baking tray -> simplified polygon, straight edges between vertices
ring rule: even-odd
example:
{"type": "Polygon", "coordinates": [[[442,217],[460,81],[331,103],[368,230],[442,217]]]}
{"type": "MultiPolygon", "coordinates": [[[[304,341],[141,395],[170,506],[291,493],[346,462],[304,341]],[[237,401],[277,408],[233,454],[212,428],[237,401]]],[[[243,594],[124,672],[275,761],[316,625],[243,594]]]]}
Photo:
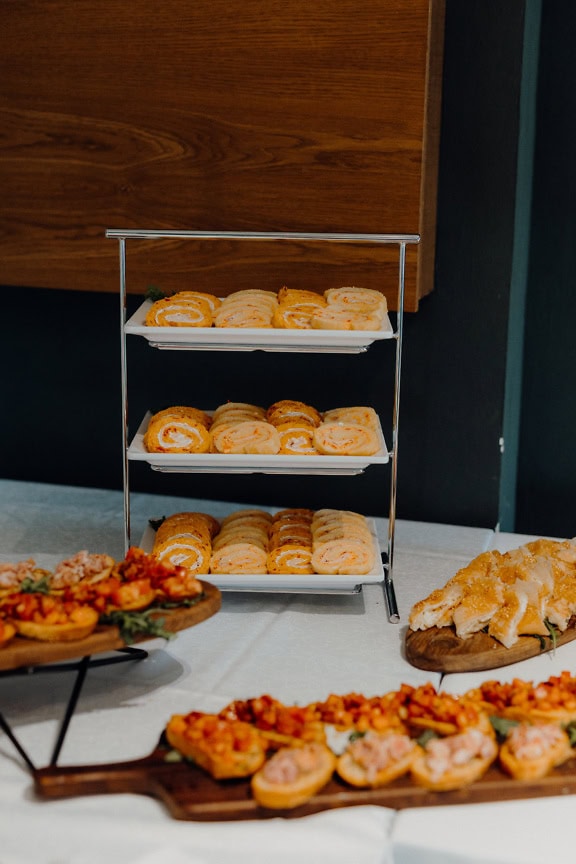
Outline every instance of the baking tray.
{"type": "Polygon", "coordinates": [[[144,337],[153,348],[171,350],[218,350],[249,351],[260,350],[280,352],[341,353],[363,353],[376,341],[394,338],[395,334],[387,314],[381,328],[375,331],[313,330],[301,329],[297,330],[274,328],[241,328],[151,327],[145,325],[145,317],[153,302],[145,300],[125,324],[125,334],[144,337]]]}

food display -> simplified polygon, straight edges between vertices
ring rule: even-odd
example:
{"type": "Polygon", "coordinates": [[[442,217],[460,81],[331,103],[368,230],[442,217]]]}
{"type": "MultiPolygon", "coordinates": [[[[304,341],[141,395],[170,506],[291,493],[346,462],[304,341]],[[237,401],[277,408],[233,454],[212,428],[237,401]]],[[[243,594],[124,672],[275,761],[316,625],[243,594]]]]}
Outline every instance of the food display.
{"type": "Polygon", "coordinates": [[[298,574],[304,576],[315,573],[328,574],[363,575],[371,572],[375,564],[374,539],[366,518],[358,513],[327,508],[315,511],[304,508],[289,508],[273,514],[263,510],[251,509],[234,511],[219,522],[208,513],[180,512],[164,518],[158,526],[151,553],[161,562],[174,566],[184,566],[193,574],[298,574]]]}
{"type": "Polygon", "coordinates": [[[188,569],[158,560],[137,547],[131,547],[122,561],[116,561],[107,555],[83,550],[63,560],[52,571],[37,567],[33,560],[0,564],[1,591],[0,596],[0,668],[14,668],[31,659],[37,663],[54,659],[58,646],[68,646],[66,657],[92,649],[101,650],[156,636],[170,637],[177,630],[202,620],[217,611],[220,592],[213,586],[200,580],[188,569]]]}
{"type": "Polygon", "coordinates": [[[149,420],[143,439],[143,446],[148,453],[192,454],[215,453],[225,454],[363,456],[373,456],[382,450],[378,416],[373,408],[362,406],[341,407],[322,412],[315,407],[298,400],[279,400],[266,408],[248,403],[230,402],[218,406],[212,413],[190,406],[174,406],[154,413],[149,420]]]}
{"type": "Polygon", "coordinates": [[[121,771],[135,784],[133,790],[159,795],[178,818],[207,820],[301,816],[333,807],[375,804],[396,809],[530,797],[536,794],[563,794],[576,788],[573,745],[576,740],[576,678],[566,672],[539,683],[515,679],[510,685],[491,680],[457,697],[427,683],[417,686],[406,684],[382,695],[366,696],[361,693],[331,694],[325,699],[302,706],[286,704],[268,694],[229,703],[213,714],[194,710],[168,718],[159,747],[147,758],[114,766],[77,766],[39,772],[36,790],[47,797],[81,793],[104,791],[110,777],[121,771]]]}
{"type": "Polygon", "coordinates": [[[510,686],[491,680],[459,697],[440,691],[429,683],[415,687],[405,684],[398,690],[370,698],[356,692],[344,695],[331,694],[326,700],[302,707],[285,705],[268,695],[231,703],[214,716],[197,712],[172,717],[166,728],[167,739],[176,750],[216,778],[223,776],[218,755],[232,746],[220,744],[242,734],[251,745],[239,748],[255,754],[259,749],[246,731],[247,726],[260,736],[262,751],[251,760],[243,759],[243,776],[252,776],[251,790],[260,806],[278,809],[297,807],[317,793],[334,777],[353,788],[378,789],[406,776],[410,782],[429,791],[446,792],[463,789],[481,780],[493,763],[504,779],[530,780],[543,777],[575,755],[572,745],[576,738],[576,678],[565,672],[539,684],[515,680],[510,686]],[[202,737],[204,747],[216,760],[190,757],[192,743],[205,723],[219,730],[219,735],[202,737]],[[521,704],[523,710],[510,712],[510,706],[521,704]],[[174,737],[173,728],[180,728],[180,737],[174,737]],[[558,706],[566,709],[559,715],[558,706]]]}
{"type": "Polygon", "coordinates": [[[382,327],[387,311],[386,297],[378,291],[354,286],[328,289],[323,294],[305,289],[292,289],[284,286],[277,292],[259,289],[236,290],[221,299],[200,291],[182,291],[154,301],[145,318],[145,325],[151,327],[192,327],[345,330],[376,331],[382,327]]]}
{"type": "Polygon", "coordinates": [[[441,641],[444,658],[458,655],[469,660],[468,666],[444,668],[438,671],[459,671],[494,667],[537,654],[540,650],[553,648],[573,638],[576,612],[576,540],[555,540],[540,538],[505,553],[490,551],[480,554],[448,580],[446,584],[415,604],[410,611],[408,633],[409,659],[417,665],[424,661],[427,641],[430,655],[434,655],[433,644],[441,641]],[[491,663],[492,667],[473,664],[475,652],[483,655],[478,663],[491,663]]]}

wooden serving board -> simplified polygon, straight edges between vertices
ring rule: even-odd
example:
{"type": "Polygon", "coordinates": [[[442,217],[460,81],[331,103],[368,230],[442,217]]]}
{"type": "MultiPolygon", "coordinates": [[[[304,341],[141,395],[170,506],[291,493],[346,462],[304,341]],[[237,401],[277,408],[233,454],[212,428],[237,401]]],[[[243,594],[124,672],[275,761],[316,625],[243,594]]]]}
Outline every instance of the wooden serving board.
{"type": "MultiPolygon", "coordinates": [[[[22,667],[43,665],[124,648],[127,644],[121,635],[118,627],[98,625],[96,629],[85,639],[68,642],[45,642],[24,638],[17,636],[0,650],[0,671],[14,670],[22,667]]],[[[158,608],[157,617],[163,620],[163,626],[166,631],[173,633],[196,625],[212,616],[221,608],[221,593],[218,588],[207,582],[202,582],[204,597],[191,607],[184,606],[168,610],[158,608]]],[[[135,640],[133,644],[149,640],[154,637],[144,636],[135,640]]]]}
{"type": "Polygon", "coordinates": [[[508,777],[494,764],[484,777],[467,788],[451,792],[431,792],[415,785],[409,777],[400,778],[382,789],[356,790],[335,778],[306,804],[291,810],[270,810],[260,807],[251,796],[249,780],[217,781],[189,762],[173,762],[166,759],[172,751],[161,742],[149,756],[135,761],[97,765],[48,767],[34,771],[35,792],[40,799],[49,800],[92,794],[123,793],[145,794],[162,801],[173,818],[196,821],[227,821],[263,819],[278,817],[295,818],[330,809],[363,805],[377,805],[394,809],[476,803],[576,794],[576,760],[569,761],[544,778],[536,781],[517,781],[508,777]]]}
{"type": "Polygon", "coordinates": [[[508,648],[486,633],[481,632],[464,639],[458,637],[452,627],[437,628],[415,631],[408,629],[405,639],[405,651],[407,660],[415,667],[426,670],[444,673],[454,673],[482,671],[501,667],[527,659],[552,650],[576,639],[576,624],[573,620],[566,630],[558,634],[555,640],[545,637],[521,636],[515,644],[508,648]]]}

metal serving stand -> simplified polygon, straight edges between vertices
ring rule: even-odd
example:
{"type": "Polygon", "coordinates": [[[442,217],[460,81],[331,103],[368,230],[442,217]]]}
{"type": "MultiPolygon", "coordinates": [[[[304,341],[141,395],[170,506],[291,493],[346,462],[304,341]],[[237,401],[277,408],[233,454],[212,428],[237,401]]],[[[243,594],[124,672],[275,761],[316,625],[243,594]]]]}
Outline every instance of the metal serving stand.
{"type": "MultiPolygon", "coordinates": [[[[419,242],[419,235],[405,234],[201,231],[108,229],[105,237],[117,240],[119,246],[120,319],[121,338],[122,426],[124,513],[124,538],[126,549],[131,545],[130,504],[130,472],[128,412],[127,313],[127,242],[159,240],[297,242],[357,243],[394,246],[398,254],[398,294],[395,326],[385,336],[395,340],[395,365],[391,441],[386,460],[391,462],[387,549],[382,555],[384,575],[382,583],[389,621],[396,623],[399,619],[393,580],[395,522],[396,518],[398,441],[405,279],[406,247],[419,242]]],[[[190,328],[190,335],[183,338],[180,331],[177,338],[168,336],[160,341],[148,340],[151,347],[170,350],[249,351],[253,350],[316,353],[359,353],[367,350],[360,331],[356,331],[350,341],[344,342],[339,338],[340,331],[321,331],[281,331],[284,341],[269,339],[269,331],[253,334],[254,338],[244,339],[243,334],[235,334],[234,340],[227,342],[215,327],[211,333],[190,328]]],[[[153,466],[155,470],[224,473],[239,471],[246,473],[299,473],[288,461],[285,467],[274,466],[267,468],[261,461],[248,459],[238,467],[217,467],[214,463],[204,468],[198,464],[186,469],[181,466],[153,466]]],[[[365,465],[339,466],[329,457],[322,466],[300,472],[308,474],[339,474],[362,473],[365,465]]]]}

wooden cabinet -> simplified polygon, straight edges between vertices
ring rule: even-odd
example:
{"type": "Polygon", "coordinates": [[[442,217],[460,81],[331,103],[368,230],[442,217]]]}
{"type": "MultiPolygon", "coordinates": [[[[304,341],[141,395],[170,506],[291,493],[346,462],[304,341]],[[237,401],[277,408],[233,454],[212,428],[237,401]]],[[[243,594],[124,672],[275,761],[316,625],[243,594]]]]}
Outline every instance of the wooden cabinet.
{"type": "MultiPolygon", "coordinates": [[[[417,310],[419,298],[432,290],[443,24],[443,0],[283,0],[198,0],[194,3],[115,0],[105,3],[31,0],[4,4],[0,107],[4,143],[0,152],[0,284],[108,291],[117,290],[116,257],[104,238],[105,226],[237,231],[390,232],[421,234],[421,245],[409,251],[406,275],[406,310],[417,310]]],[[[256,284],[274,290],[284,284],[311,287],[332,268],[339,285],[343,276],[368,288],[380,283],[388,249],[369,247],[318,248],[304,263],[301,244],[284,244],[274,252],[243,244],[241,252],[223,242],[216,255],[213,247],[201,249],[192,269],[176,239],[163,248],[162,288],[167,291],[191,285],[220,295],[256,284]]],[[[141,294],[154,268],[153,251],[144,245],[131,271],[131,290],[141,294]]],[[[388,264],[394,281],[395,262],[388,264]]]]}

